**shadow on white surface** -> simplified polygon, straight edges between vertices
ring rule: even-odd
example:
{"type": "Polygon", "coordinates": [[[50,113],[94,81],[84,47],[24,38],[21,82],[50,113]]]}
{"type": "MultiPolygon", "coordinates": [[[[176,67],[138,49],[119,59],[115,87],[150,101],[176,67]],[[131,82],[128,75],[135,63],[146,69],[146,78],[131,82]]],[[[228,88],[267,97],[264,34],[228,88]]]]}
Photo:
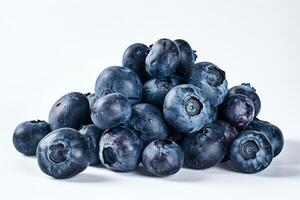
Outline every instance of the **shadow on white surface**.
{"type": "Polygon", "coordinates": [[[300,171],[299,169],[286,166],[279,167],[277,166],[270,166],[270,169],[267,170],[257,174],[257,176],[263,177],[278,178],[285,178],[289,177],[290,178],[295,177],[295,178],[300,176],[300,171]]]}
{"type": "Polygon", "coordinates": [[[64,179],[64,181],[68,182],[81,183],[95,183],[106,182],[110,182],[113,180],[111,179],[110,179],[106,176],[102,176],[94,174],[89,174],[84,173],[80,174],[72,178],[68,179],[64,179]]]}

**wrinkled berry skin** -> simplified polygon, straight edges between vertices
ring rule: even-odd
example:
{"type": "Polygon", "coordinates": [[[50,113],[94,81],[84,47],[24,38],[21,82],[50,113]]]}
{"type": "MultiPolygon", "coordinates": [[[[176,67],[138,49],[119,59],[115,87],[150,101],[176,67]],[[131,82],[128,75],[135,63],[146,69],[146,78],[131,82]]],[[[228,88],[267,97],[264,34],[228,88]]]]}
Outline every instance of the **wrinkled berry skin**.
{"type": "Polygon", "coordinates": [[[113,66],[105,69],[101,72],[96,82],[95,87],[95,92],[97,96],[102,97],[108,94],[113,93],[120,93],[127,97],[130,103],[133,104],[140,102],[142,95],[142,84],[139,77],[135,72],[130,69],[125,67],[113,66]]]}
{"type": "Polygon", "coordinates": [[[151,174],[155,176],[167,176],[172,175],[178,172],[183,165],[184,161],[184,155],[182,151],[181,147],[174,142],[170,140],[155,140],[150,143],[150,144],[146,146],[142,154],[142,163],[146,170],[151,174]]]}
{"type": "Polygon", "coordinates": [[[99,143],[103,130],[97,128],[94,124],[90,124],[82,127],[79,130],[80,134],[83,135],[88,145],[89,157],[89,164],[91,165],[95,165],[100,163],[99,152],[99,143]]]}
{"type": "Polygon", "coordinates": [[[191,45],[190,47],[189,43],[184,40],[180,39],[178,39],[174,41],[178,47],[179,49],[180,61],[178,66],[176,72],[178,75],[183,77],[186,71],[186,69],[194,64],[197,57],[194,50],[192,50],[191,45]]]}
{"type": "Polygon", "coordinates": [[[13,143],[16,149],[21,153],[25,155],[36,155],[36,149],[40,140],[46,136],[47,134],[51,132],[51,131],[50,127],[48,123],[44,121],[36,120],[38,121],[27,121],[22,123],[17,126],[14,132],[13,137],[13,143]]]}
{"type": "Polygon", "coordinates": [[[131,171],[137,168],[140,162],[140,158],[143,148],[143,143],[142,141],[136,132],[130,129],[121,127],[117,127],[115,128],[109,129],[104,132],[100,140],[100,147],[99,154],[101,162],[105,167],[111,170],[119,172],[126,172],[131,171]]]}
{"type": "Polygon", "coordinates": [[[145,63],[146,57],[148,53],[149,49],[149,47],[144,44],[140,43],[137,43],[130,45],[125,51],[123,55],[122,64],[122,66],[126,67],[134,71],[140,77],[142,82],[146,82],[145,81],[147,77],[147,73],[145,69],[145,63]]]}
{"type": "Polygon", "coordinates": [[[241,94],[246,96],[251,99],[254,105],[255,109],[255,116],[257,116],[260,111],[261,107],[261,102],[259,97],[256,92],[255,88],[251,87],[252,86],[248,83],[243,83],[239,86],[236,86],[229,89],[228,94],[229,96],[235,94],[241,94]]]}
{"type": "Polygon", "coordinates": [[[228,90],[228,84],[226,79],[225,72],[219,68],[214,64],[209,62],[201,62],[195,64],[187,69],[185,76],[185,82],[189,84],[192,84],[200,88],[204,93],[210,102],[211,106],[215,107],[221,104],[224,100],[227,94],[228,90]]]}
{"type": "Polygon", "coordinates": [[[129,124],[130,128],[134,130],[139,134],[145,145],[149,143],[154,140],[162,139],[166,139],[169,133],[169,129],[167,123],[164,118],[163,115],[160,110],[156,107],[150,104],[146,103],[142,103],[140,104],[136,104],[132,109],[132,114],[128,124],[129,124]]]}
{"type": "MultiPolygon", "coordinates": [[[[228,150],[230,146],[234,139],[239,135],[239,131],[233,126],[229,123],[225,121],[219,120],[215,122],[215,123],[220,126],[224,134],[226,143],[226,147],[228,150]]],[[[223,162],[229,160],[229,154],[227,153],[223,160],[223,162]]]]}
{"type": "Polygon", "coordinates": [[[232,163],[240,172],[247,173],[256,173],[263,170],[268,167],[272,160],[273,156],[273,151],[272,146],[268,139],[264,135],[259,132],[251,130],[247,130],[241,132],[237,138],[232,142],[230,149],[230,159],[232,163]]]}
{"type": "Polygon", "coordinates": [[[168,39],[161,39],[156,42],[156,44],[155,42],[151,48],[149,53],[146,58],[146,71],[153,77],[167,77],[171,75],[175,72],[180,60],[179,55],[179,50],[176,44],[172,41],[168,39]]]}
{"type": "Polygon", "coordinates": [[[274,150],[274,156],[275,158],[278,154],[279,155],[283,148],[284,144],[284,140],[283,135],[280,129],[276,126],[266,121],[258,120],[260,119],[255,118],[247,127],[247,129],[252,130],[254,130],[260,132],[267,137],[270,142],[271,142],[273,150],[274,150]]]}
{"type": "Polygon", "coordinates": [[[171,76],[173,77],[163,78],[158,78],[152,79],[146,82],[143,86],[143,99],[145,102],[153,104],[160,108],[162,108],[165,97],[168,92],[174,87],[180,84],[180,78],[177,76],[171,76]]]}
{"type": "Polygon", "coordinates": [[[182,84],[184,85],[179,85],[171,89],[166,96],[163,107],[164,116],[167,121],[172,128],[179,132],[188,134],[194,132],[198,131],[207,123],[212,119],[209,119],[213,116],[210,104],[206,99],[201,89],[193,85],[189,84],[182,84]]]}
{"type": "Polygon", "coordinates": [[[183,141],[181,145],[184,152],[185,158],[185,163],[188,167],[196,169],[205,169],[213,166],[219,163],[224,157],[226,153],[226,142],[225,137],[221,128],[216,124],[206,124],[200,131],[187,135],[183,141]]]}
{"type": "Polygon", "coordinates": [[[55,102],[50,111],[48,117],[51,130],[55,130],[61,128],[67,127],[77,129],[79,129],[81,125],[87,124],[90,120],[90,111],[89,102],[86,96],[85,95],[78,92],[73,92],[65,95],[55,102]]]}
{"type": "Polygon", "coordinates": [[[98,128],[103,130],[121,125],[126,123],[130,118],[132,111],[131,105],[127,98],[123,95],[119,93],[113,93],[102,97],[97,100],[93,105],[91,111],[91,118],[93,122],[98,128]]]}
{"type": "Polygon", "coordinates": [[[78,174],[87,168],[89,164],[88,144],[86,142],[83,136],[77,131],[73,129],[69,128],[62,128],[54,131],[50,133],[42,139],[37,148],[37,158],[38,164],[41,170],[48,175],[58,179],[63,179],[70,178],[78,174]]]}
{"type": "Polygon", "coordinates": [[[230,123],[237,128],[242,129],[246,128],[251,122],[254,118],[255,113],[255,109],[253,104],[251,100],[247,96],[238,94],[228,96],[220,107],[221,117],[230,123]]]}
{"type": "Polygon", "coordinates": [[[90,108],[92,108],[92,105],[100,98],[94,93],[88,93],[84,95],[87,97],[87,98],[89,102],[90,108]]]}

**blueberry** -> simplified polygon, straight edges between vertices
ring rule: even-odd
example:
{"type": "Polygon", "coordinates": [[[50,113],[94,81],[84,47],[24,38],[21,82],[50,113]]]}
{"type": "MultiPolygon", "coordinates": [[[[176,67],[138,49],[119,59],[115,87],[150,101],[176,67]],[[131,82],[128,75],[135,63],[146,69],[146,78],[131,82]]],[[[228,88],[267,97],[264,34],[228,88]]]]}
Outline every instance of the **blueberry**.
{"type": "Polygon", "coordinates": [[[55,130],[60,128],[67,127],[76,129],[80,128],[80,126],[88,123],[90,119],[90,111],[89,102],[85,95],[77,92],[73,92],[65,95],[55,102],[55,103],[52,107],[49,113],[49,123],[52,130],[55,130]]]}
{"type": "Polygon", "coordinates": [[[187,135],[183,141],[181,145],[184,152],[185,158],[185,163],[188,167],[196,169],[205,169],[213,166],[219,163],[223,159],[226,154],[226,143],[224,134],[221,128],[216,124],[210,123],[212,124],[206,124],[200,131],[187,135]]]}
{"type": "Polygon", "coordinates": [[[151,174],[155,176],[165,176],[172,175],[178,172],[183,165],[184,161],[184,155],[182,151],[181,147],[174,142],[170,140],[155,140],[150,143],[150,144],[146,146],[142,154],[142,163],[146,170],[151,174]]]}
{"type": "Polygon", "coordinates": [[[220,109],[221,114],[223,118],[234,126],[240,129],[244,129],[254,118],[255,113],[255,109],[253,104],[251,100],[247,96],[238,94],[234,94],[236,95],[232,95],[228,96],[221,106],[220,109]]]}
{"type": "Polygon", "coordinates": [[[178,66],[176,72],[179,76],[184,76],[185,73],[187,68],[194,64],[195,61],[197,57],[198,56],[194,53],[197,51],[192,50],[191,45],[190,47],[189,43],[184,40],[180,39],[178,39],[174,41],[178,47],[180,51],[179,56],[180,54],[180,61],[178,66]]]}
{"type": "Polygon", "coordinates": [[[228,92],[228,95],[238,94],[242,94],[246,96],[251,99],[254,105],[255,109],[255,116],[257,116],[261,108],[261,102],[259,97],[256,92],[255,88],[251,87],[252,86],[248,83],[244,83],[239,86],[232,87],[228,92]]]}
{"type": "Polygon", "coordinates": [[[131,171],[137,168],[140,162],[140,158],[143,148],[143,143],[142,141],[136,132],[130,129],[122,127],[115,127],[117,128],[107,129],[102,135],[100,141],[100,147],[99,154],[101,162],[105,167],[114,171],[121,172],[126,172],[131,171]]]}
{"type": "Polygon", "coordinates": [[[81,127],[79,131],[81,135],[83,135],[88,145],[90,165],[95,165],[100,163],[99,154],[99,144],[100,138],[102,134],[103,130],[97,128],[95,125],[91,124],[89,125],[88,125],[81,127]]]}
{"type": "Polygon", "coordinates": [[[167,77],[174,73],[176,73],[175,72],[180,60],[179,55],[179,50],[176,44],[172,41],[168,39],[160,39],[152,46],[150,51],[146,58],[146,71],[153,77],[167,77]]]}
{"type": "Polygon", "coordinates": [[[17,126],[14,132],[13,137],[13,143],[16,149],[21,153],[25,155],[35,155],[37,146],[41,139],[51,132],[51,131],[50,127],[48,123],[44,121],[36,120],[38,121],[27,121],[22,123],[17,126]]]}
{"type": "Polygon", "coordinates": [[[255,118],[247,127],[247,129],[252,130],[254,130],[260,132],[267,137],[270,142],[271,142],[273,150],[274,150],[274,157],[275,157],[281,153],[284,143],[284,140],[283,135],[280,129],[276,126],[266,121],[258,120],[260,119],[255,118]]]}
{"type": "Polygon", "coordinates": [[[113,93],[102,97],[97,100],[93,105],[91,111],[91,117],[93,122],[99,129],[103,129],[103,130],[121,125],[126,123],[129,119],[131,115],[132,111],[131,105],[128,99],[123,95],[119,93],[113,93]]]}
{"type": "Polygon", "coordinates": [[[73,129],[69,128],[62,128],[54,131],[50,133],[45,137],[41,140],[37,148],[37,156],[38,164],[41,170],[48,175],[58,179],[63,179],[72,177],[78,174],[87,168],[89,164],[88,144],[86,142],[83,136],[77,131],[73,129]]]}
{"type": "MultiPolygon", "coordinates": [[[[227,149],[228,149],[235,138],[239,135],[239,131],[233,126],[229,123],[225,121],[219,120],[215,122],[216,124],[220,126],[224,134],[226,142],[226,145],[227,149]]],[[[229,160],[229,156],[230,155],[226,154],[225,158],[222,160],[225,161],[229,160]]]]}
{"type": "Polygon", "coordinates": [[[158,78],[152,79],[146,82],[143,87],[143,98],[145,102],[153,104],[159,107],[160,109],[163,105],[163,104],[166,94],[174,87],[180,84],[180,78],[177,76],[171,76],[173,77],[163,78],[158,78]]]}
{"type": "Polygon", "coordinates": [[[85,95],[87,98],[89,102],[90,108],[92,108],[92,105],[100,98],[94,93],[86,93],[85,95]]]}
{"type": "Polygon", "coordinates": [[[219,68],[214,64],[209,62],[201,62],[196,64],[195,64],[187,69],[185,76],[185,82],[197,86],[201,89],[202,89],[204,93],[210,102],[211,106],[217,106],[221,104],[224,100],[226,96],[228,91],[227,86],[228,84],[225,76],[225,72],[219,68]]]}
{"type": "Polygon", "coordinates": [[[108,94],[113,93],[120,93],[127,97],[130,103],[133,104],[140,102],[142,95],[142,84],[139,77],[138,76],[135,72],[128,68],[124,67],[113,66],[105,69],[101,72],[96,82],[95,87],[95,92],[97,96],[102,97],[108,94]]]}
{"type": "Polygon", "coordinates": [[[144,144],[147,144],[154,140],[161,139],[166,139],[168,135],[169,131],[169,129],[167,123],[164,118],[163,115],[160,110],[156,107],[150,104],[144,103],[140,104],[136,104],[132,109],[132,115],[129,121],[129,126],[134,130],[139,133],[142,140],[143,140],[144,144]]]}
{"type": "Polygon", "coordinates": [[[211,107],[211,110],[209,118],[208,123],[213,123],[214,122],[218,119],[219,115],[219,111],[218,107],[211,107]]]}
{"type": "Polygon", "coordinates": [[[149,47],[148,47],[144,44],[139,43],[135,43],[135,44],[130,45],[125,51],[123,55],[122,64],[123,66],[128,68],[132,70],[137,74],[138,74],[142,81],[144,83],[147,78],[147,73],[145,69],[145,63],[146,57],[149,51],[149,47]]]}
{"type": "Polygon", "coordinates": [[[201,89],[193,85],[189,84],[184,84],[175,87],[171,89],[167,95],[166,95],[163,107],[164,116],[167,121],[172,128],[179,132],[184,133],[191,133],[199,130],[207,123],[212,119],[209,119],[213,116],[211,112],[212,112],[211,107],[209,103],[206,99],[201,89]]]}
{"type": "Polygon", "coordinates": [[[230,149],[230,157],[231,161],[236,168],[240,171],[244,173],[256,173],[263,170],[268,167],[272,160],[273,156],[273,151],[272,146],[268,139],[262,134],[256,131],[251,130],[247,130],[241,132],[237,138],[232,142],[230,149]]]}

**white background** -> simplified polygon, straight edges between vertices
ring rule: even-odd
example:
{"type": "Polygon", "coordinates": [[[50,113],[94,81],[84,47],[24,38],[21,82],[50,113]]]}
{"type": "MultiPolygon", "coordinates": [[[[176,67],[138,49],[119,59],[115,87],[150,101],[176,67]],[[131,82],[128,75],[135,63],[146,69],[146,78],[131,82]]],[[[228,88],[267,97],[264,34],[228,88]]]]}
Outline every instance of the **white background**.
{"type": "Polygon", "coordinates": [[[163,1],[155,0],[118,1],[108,0],[103,1],[23,0],[0,0],[0,103],[1,107],[0,122],[0,199],[92,199],[158,199],[165,197],[176,199],[278,199],[298,199],[300,179],[299,95],[300,87],[299,75],[300,71],[299,51],[300,41],[300,26],[299,1],[256,1],[212,0],[208,1],[176,0],[163,1]],[[87,92],[92,91],[98,74],[106,67],[120,64],[122,55],[126,47],[135,42],[150,44],[163,37],[172,39],[185,38],[198,52],[198,61],[211,61],[226,71],[230,86],[249,81],[257,89],[262,101],[262,109],[259,117],[278,125],[283,131],[286,143],[282,154],[276,158],[268,169],[259,174],[249,175],[240,174],[220,167],[216,167],[202,171],[183,169],[176,175],[165,178],[152,178],[143,176],[142,171],[127,173],[116,173],[100,168],[90,167],[80,175],[68,180],[55,180],[43,174],[39,169],[34,157],[28,158],[15,151],[12,144],[12,135],[15,127],[22,121],[34,119],[46,119],[50,108],[57,98],[71,91],[87,92]]]}

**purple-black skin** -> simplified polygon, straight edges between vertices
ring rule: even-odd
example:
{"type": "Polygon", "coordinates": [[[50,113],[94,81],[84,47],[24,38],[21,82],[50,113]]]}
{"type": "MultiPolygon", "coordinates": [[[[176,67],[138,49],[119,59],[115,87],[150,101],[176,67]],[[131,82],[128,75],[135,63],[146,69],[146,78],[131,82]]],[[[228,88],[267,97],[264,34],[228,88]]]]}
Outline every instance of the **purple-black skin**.
{"type": "Polygon", "coordinates": [[[152,175],[161,177],[163,176],[167,176],[175,174],[180,170],[183,165],[184,161],[184,155],[182,150],[181,147],[174,142],[170,140],[155,140],[150,143],[150,144],[146,146],[142,154],[142,162],[147,172],[148,172],[152,175]]]}
{"type": "MultiPolygon", "coordinates": [[[[219,120],[215,122],[215,123],[220,126],[224,134],[226,142],[226,146],[228,150],[230,146],[234,139],[239,135],[239,131],[233,126],[229,123],[225,121],[219,120]]],[[[229,154],[227,153],[223,160],[223,162],[229,160],[229,154]]]]}
{"type": "Polygon", "coordinates": [[[147,56],[145,61],[146,65],[146,71],[153,77],[167,77],[175,73],[177,67],[180,61],[179,52],[179,50],[175,42],[171,40],[167,39],[161,39],[152,45],[150,51],[147,56]]]}
{"type": "Polygon", "coordinates": [[[99,129],[93,124],[89,124],[89,125],[84,126],[79,129],[80,134],[83,135],[88,145],[89,155],[90,161],[90,165],[95,165],[100,164],[99,151],[99,144],[100,138],[103,132],[103,130],[99,129]]]}
{"type": "Polygon", "coordinates": [[[89,102],[86,96],[85,95],[78,92],[73,92],[65,95],[55,102],[51,109],[49,113],[48,119],[52,131],[61,128],[67,127],[75,129],[79,129],[81,126],[86,124],[90,122],[90,109],[89,102]]]}
{"type": "Polygon", "coordinates": [[[88,145],[86,141],[82,135],[77,131],[73,129],[69,128],[62,128],[54,131],[50,133],[41,140],[37,148],[37,158],[38,164],[41,170],[46,174],[55,178],[60,179],[70,178],[78,174],[87,168],[89,164],[89,158],[88,145]]]}
{"type": "Polygon", "coordinates": [[[259,132],[266,136],[270,142],[271,142],[274,153],[274,157],[276,157],[278,155],[279,155],[283,148],[284,144],[284,140],[283,135],[280,129],[276,126],[266,121],[258,120],[260,119],[255,118],[247,127],[246,129],[250,130],[254,130],[259,132]]]}
{"type": "Polygon", "coordinates": [[[51,132],[50,126],[47,122],[39,120],[35,121],[27,121],[22,123],[17,126],[14,132],[13,137],[13,143],[17,151],[18,151],[23,154],[28,156],[32,155],[36,155],[36,151],[38,144],[47,134],[51,132]]]}
{"type": "Polygon", "coordinates": [[[227,152],[226,145],[226,140],[222,130],[219,125],[211,123],[212,124],[206,124],[200,131],[187,135],[183,141],[181,145],[185,155],[185,163],[188,167],[196,169],[206,169],[211,167],[217,164],[222,161],[227,152]]]}
{"type": "Polygon", "coordinates": [[[228,96],[235,94],[242,94],[246,96],[251,99],[254,105],[255,109],[255,116],[257,116],[260,111],[261,107],[261,102],[259,96],[258,96],[254,87],[250,87],[252,86],[248,83],[242,83],[241,85],[232,87],[228,92],[228,96]]]}
{"type": "Polygon", "coordinates": [[[140,102],[142,97],[142,84],[140,79],[138,75],[132,70],[125,67],[113,66],[105,69],[101,72],[97,79],[95,86],[95,92],[98,97],[102,97],[108,94],[115,93],[120,93],[127,97],[129,101],[131,104],[135,104],[140,102]]]}
{"type": "Polygon", "coordinates": [[[100,146],[99,154],[101,162],[105,167],[111,170],[119,172],[127,172],[135,170],[138,166],[141,160],[141,155],[143,148],[143,143],[142,141],[136,132],[130,129],[122,127],[116,127],[111,129],[107,129],[101,136],[99,147],[100,146]]]}
{"type": "Polygon", "coordinates": [[[247,96],[239,94],[234,94],[236,95],[231,95],[227,97],[220,107],[220,112],[223,119],[230,123],[235,127],[239,129],[243,129],[247,127],[251,122],[254,118],[255,114],[255,109],[252,100],[247,97],[247,96]]]}
{"type": "Polygon", "coordinates": [[[189,84],[192,84],[198,87],[203,91],[207,98],[210,102],[211,106],[215,107],[221,104],[224,100],[227,94],[228,90],[228,84],[226,78],[225,72],[218,67],[214,64],[209,62],[201,62],[195,64],[188,68],[185,74],[185,82],[189,84]]]}
{"type": "Polygon", "coordinates": [[[132,108],[130,103],[128,99],[123,95],[119,93],[113,93],[102,97],[97,100],[93,105],[91,111],[91,117],[92,121],[98,128],[103,130],[125,124],[130,118],[132,112],[132,108]]]}
{"type": "Polygon", "coordinates": [[[140,104],[136,104],[136,105],[132,107],[132,114],[128,124],[130,128],[134,130],[139,134],[145,145],[149,143],[154,140],[165,139],[166,139],[169,133],[169,128],[166,121],[165,120],[161,111],[156,107],[150,104],[146,103],[142,103],[140,104]]]}
{"type": "Polygon", "coordinates": [[[206,98],[201,89],[193,85],[189,84],[182,84],[184,85],[179,85],[171,89],[166,96],[165,99],[163,108],[164,116],[170,126],[178,132],[185,134],[192,133],[198,131],[207,123],[212,120],[213,115],[209,101],[206,98]]]}
{"type": "Polygon", "coordinates": [[[145,63],[146,57],[149,51],[149,47],[144,44],[140,43],[137,43],[130,45],[125,51],[123,55],[122,62],[122,66],[126,67],[132,70],[137,74],[138,74],[140,78],[143,83],[146,82],[147,78],[147,73],[145,69],[145,63]]]}
{"type": "Polygon", "coordinates": [[[92,105],[100,98],[94,93],[86,93],[85,95],[87,98],[89,102],[90,108],[92,108],[92,105]]]}
{"type": "Polygon", "coordinates": [[[189,43],[182,39],[178,39],[173,42],[175,42],[179,49],[180,61],[176,71],[176,74],[182,77],[184,77],[184,75],[186,71],[187,68],[194,64],[196,59],[197,59],[196,51],[193,50],[189,44],[189,43]]]}
{"type": "Polygon", "coordinates": [[[149,103],[153,104],[160,108],[162,108],[165,97],[168,92],[174,87],[180,84],[182,82],[181,81],[180,77],[176,76],[173,75],[173,76],[166,78],[158,78],[152,79],[146,82],[143,86],[143,101],[149,103]]]}
{"type": "Polygon", "coordinates": [[[230,159],[232,163],[240,172],[245,173],[256,173],[261,171],[268,167],[271,162],[273,158],[273,151],[272,146],[269,140],[264,135],[259,132],[252,130],[247,130],[241,132],[237,138],[233,141],[230,147],[230,159]]]}

